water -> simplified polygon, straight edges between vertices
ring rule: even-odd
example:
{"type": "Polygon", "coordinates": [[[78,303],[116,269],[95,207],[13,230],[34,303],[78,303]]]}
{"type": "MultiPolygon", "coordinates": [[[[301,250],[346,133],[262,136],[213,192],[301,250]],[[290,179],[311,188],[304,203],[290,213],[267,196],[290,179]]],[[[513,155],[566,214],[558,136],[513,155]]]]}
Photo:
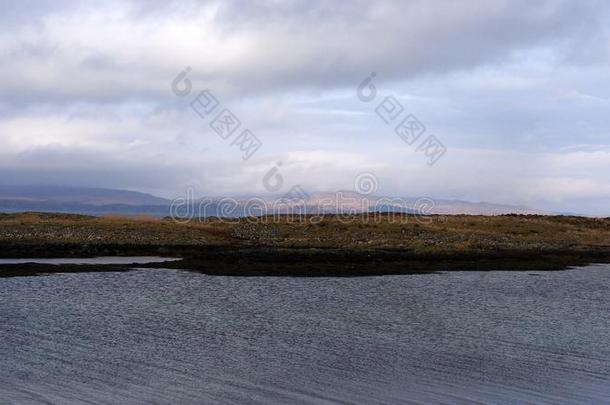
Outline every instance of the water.
{"type": "Polygon", "coordinates": [[[0,259],[0,265],[5,264],[23,264],[30,263],[56,265],[68,264],[77,265],[112,265],[135,264],[142,264],[159,263],[182,260],[178,258],[170,258],[151,256],[136,256],[132,257],[120,256],[109,256],[107,257],[83,258],[48,258],[4,259],[0,259]]]}
{"type": "Polygon", "coordinates": [[[184,271],[148,269],[122,273],[59,274],[35,277],[0,278],[0,403],[115,404],[351,403],[372,404],[417,403],[610,403],[610,266],[592,266],[561,272],[454,272],[437,274],[355,278],[261,278],[215,277],[184,271]]]}

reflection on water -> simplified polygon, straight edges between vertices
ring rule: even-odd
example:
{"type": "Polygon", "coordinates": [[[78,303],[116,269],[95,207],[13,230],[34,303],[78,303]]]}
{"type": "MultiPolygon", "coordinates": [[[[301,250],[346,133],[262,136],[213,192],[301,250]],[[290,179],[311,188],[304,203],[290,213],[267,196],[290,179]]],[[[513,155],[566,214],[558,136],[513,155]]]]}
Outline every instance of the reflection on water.
{"type": "Polygon", "coordinates": [[[409,400],[427,403],[518,403],[602,403],[610,401],[610,293],[610,266],[595,266],[561,272],[536,273],[536,278],[525,272],[455,272],[440,274],[354,278],[254,278],[212,277],[190,272],[153,269],[122,273],[88,273],[0,279],[0,403],[191,403],[404,403],[409,400]]]}
{"type": "Polygon", "coordinates": [[[69,264],[78,265],[106,265],[137,264],[143,264],[158,263],[181,260],[178,258],[170,258],[150,256],[140,256],[128,257],[111,256],[107,257],[83,258],[47,258],[13,259],[0,259],[0,265],[5,264],[22,264],[31,263],[57,265],[69,264]]]}

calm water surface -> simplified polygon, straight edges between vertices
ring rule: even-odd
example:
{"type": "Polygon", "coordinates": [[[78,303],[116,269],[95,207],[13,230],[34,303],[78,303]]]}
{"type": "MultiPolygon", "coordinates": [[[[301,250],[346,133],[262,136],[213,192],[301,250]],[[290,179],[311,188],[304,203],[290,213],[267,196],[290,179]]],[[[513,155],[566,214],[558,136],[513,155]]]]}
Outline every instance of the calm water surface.
{"type": "Polygon", "coordinates": [[[0,259],[0,265],[5,264],[22,264],[31,263],[57,265],[67,264],[86,265],[94,265],[133,264],[142,264],[159,263],[182,260],[178,258],[170,258],[151,256],[136,256],[132,257],[122,256],[110,256],[106,257],[82,258],[46,258],[0,259]]]}
{"type": "Polygon", "coordinates": [[[610,395],[610,266],[593,266],[561,272],[455,272],[440,274],[355,278],[257,278],[213,277],[185,271],[143,269],[124,273],[59,274],[35,277],[0,278],[0,403],[123,404],[359,403],[364,404],[424,403],[609,403],[610,395]]]}

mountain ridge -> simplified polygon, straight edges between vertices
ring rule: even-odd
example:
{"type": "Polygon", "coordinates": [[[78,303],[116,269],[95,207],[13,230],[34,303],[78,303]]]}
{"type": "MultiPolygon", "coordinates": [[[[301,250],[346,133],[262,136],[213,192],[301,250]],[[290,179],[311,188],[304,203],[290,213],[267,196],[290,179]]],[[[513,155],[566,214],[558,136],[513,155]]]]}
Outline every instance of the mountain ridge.
{"type": "MultiPolygon", "coordinates": [[[[229,201],[234,205],[232,217],[248,215],[247,205],[253,201],[263,202],[265,213],[270,214],[281,212],[296,206],[305,207],[305,213],[338,213],[372,211],[394,211],[406,213],[420,213],[444,215],[491,215],[520,214],[545,215],[543,211],[528,207],[484,202],[474,202],[459,200],[406,197],[374,196],[359,194],[352,191],[340,191],[335,193],[319,192],[310,195],[249,197],[207,197],[187,202],[181,201],[183,206],[190,205],[193,209],[204,201],[210,202],[204,216],[225,216],[226,208],[223,204],[229,201]]],[[[15,212],[32,211],[74,213],[97,215],[117,214],[166,216],[171,215],[172,200],[141,192],[118,189],[65,186],[14,186],[0,185],[0,212],[15,212]]]]}

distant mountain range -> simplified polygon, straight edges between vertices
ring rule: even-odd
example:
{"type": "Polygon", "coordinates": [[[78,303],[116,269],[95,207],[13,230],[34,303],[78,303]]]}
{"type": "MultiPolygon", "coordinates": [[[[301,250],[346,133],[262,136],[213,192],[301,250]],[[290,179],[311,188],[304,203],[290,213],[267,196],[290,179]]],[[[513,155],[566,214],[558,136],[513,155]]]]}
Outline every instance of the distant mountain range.
{"type": "Polygon", "coordinates": [[[131,205],[135,206],[148,205],[168,205],[171,201],[161,198],[152,195],[138,192],[114,189],[96,188],[69,187],[61,186],[4,186],[0,185],[0,200],[9,200],[45,202],[68,202],[99,206],[114,204],[131,205]]]}
{"type": "Polygon", "coordinates": [[[461,214],[484,215],[519,214],[544,214],[544,212],[526,207],[454,200],[434,200],[428,199],[366,196],[352,192],[320,193],[309,195],[256,198],[208,198],[190,202],[187,206],[183,200],[173,204],[170,200],[139,192],[112,189],[53,186],[0,186],[0,212],[20,212],[29,211],[75,213],[93,215],[136,215],[169,216],[173,213],[182,216],[242,216],[291,212],[314,213],[342,213],[370,211],[439,214],[461,214]]]}
{"type": "Polygon", "coordinates": [[[396,211],[408,213],[420,213],[444,215],[462,214],[481,215],[524,214],[543,214],[545,212],[527,207],[497,204],[482,202],[472,202],[457,200],[446,200],[440,199],[404,197],[370,196],[364,195],[349,191],[341,191],[337,193],[316,193],[304,198],[306,206],[317,207],[334,206],[328,202],[335,202],[337,209],[333,211],[396,211]]]}
{"type": "Polygon", "coordinates": [[[167,216],[170,212],[169,207],[172,201],[147,194],[138,192],[112,189],[53,186],[0,186],[0,212],[21,212],[28,211],[74,213],[93,215],[107,215],[111,214],[167,216]]]}

